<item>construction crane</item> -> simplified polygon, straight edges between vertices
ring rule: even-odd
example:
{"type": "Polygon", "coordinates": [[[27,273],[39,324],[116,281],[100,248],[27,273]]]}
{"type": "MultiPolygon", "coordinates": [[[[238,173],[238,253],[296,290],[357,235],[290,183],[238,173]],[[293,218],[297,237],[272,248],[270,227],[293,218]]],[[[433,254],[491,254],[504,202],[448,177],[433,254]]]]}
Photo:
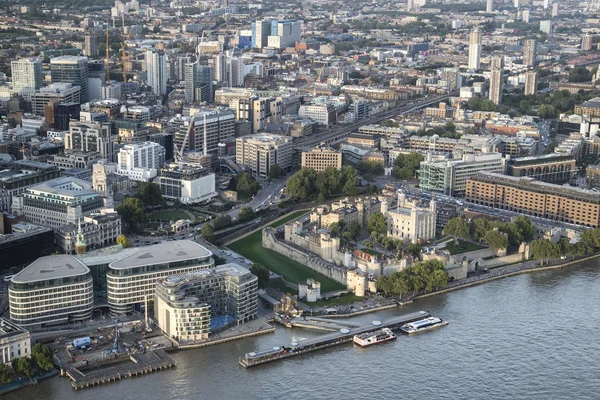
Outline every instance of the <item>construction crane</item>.
{"type": "Polygon", "coordinates": [[[128,73],[126,66],[127,61],[129,60],[125,49],[125,45],[122,41],[121,43],[122,58],[122,62],[123,82],[126,83],[127,83],[127,71],[128,73]]]}
{"type": "Polygon", "coordinates": [[[114,354],[118,352],[119,344],[118,342],[119,338],[119,333],[118,320],[114,319],[115,325],[115,339],[112,350],[114,354]]]}
{"type": "Polygon", "coordinates": [[[179,148],[175,142],[173,143],[174,149],[174,157],[175,161],[178,165],[180,171],[182,169],[183,159],[183,154],[188,141],[191,134],[194,128],[194,118],[192,115],[190,118],[189,125],[183,140],[181,148],[179,148]]]}
{"type": "Polygon", "coordinates": [[[109,20],[107,17],[106,22],[106,50],[105,61],[106,77],[106,81],[110,81],[110,68],[109,47],[109,20]]]}

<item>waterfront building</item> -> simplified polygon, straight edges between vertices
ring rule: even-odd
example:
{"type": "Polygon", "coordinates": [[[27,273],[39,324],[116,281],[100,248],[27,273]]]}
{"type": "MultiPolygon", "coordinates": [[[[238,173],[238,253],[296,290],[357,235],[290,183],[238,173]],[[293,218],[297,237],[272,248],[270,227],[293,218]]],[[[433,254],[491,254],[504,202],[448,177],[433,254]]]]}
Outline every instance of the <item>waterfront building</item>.
{"type": "Polygon", "coordinates": [[[252,175],[267,179],[273,165],[277,165],[284,171],[291,169],[292,159],[292,138],[287,136],[275,135],[256,134],[240,137],[236,139],[236,164],[248,167],[252,175]]]}
{"type": "Polygon", "coordinates": [[[155,317],[158,325],[165,334],[179,342],[190,342],[208,339],[209,333],[224,329],[232,325],[247,322],[255,318],[258,311],[257,278],[246,269],[236,264],[231,263],[218,266],[212,269],[206,269],[172,275],[157,281],[155,297],[155,317]]]}
{"type": "Polygon", "coordinates": [[[75,224],[83,217],[99,211],[103,206],[103,200],[97,193],[92,190],[92,186],[89,182],[76,178],[64,177],[48,181],[38,185],[29,187],[20,195],[13,197],[13,203],[12,207],[14,215],[24,215],[27,220],[40,225],[55,228],[68,224],[75,224]]]}
{"type": "MultiPolygon", "coordinates": [[[[475,28],[470,34],[469,45],[469,50],[468,69],[472,70],[476,70],[480,69],[480,61],[482,45],[481,42],[481,37],[482,33],[479,28],[475,28]]],[[[491,0],[488,0],[488,4],[491,0]]]]}
{"type": "Polygon", "coordinates": [[[18,326],[9,320],[4,318],[0,318],[0,363],[5,365],[10,366],[13,359],[31,356],[31,334],[26,330],[18,326]]]}
{"type": "Polygon", "coordinates": [[[530,177],[513,177],[490,172],[477,174],[468,180],[466,192],[466,199],[471,202],[485,206],[548,219],[560,222],[573,224],[595,228],[600,225],[600,193],[572,187],[559,185],[538,181],[530,177]]]}
{"type": "Polygon", "coordinates": [[[318,172],[321,172],[330,167],[337,169],[341,169],[342,165],[342,153],[326,145],[321,145],[307,151],[302,152],[301,159],[301,168],[311,168],[318,172]]]}
{"type": "Polygon", "coordinates": [[[50,66],[52,83],[69,83],[76,87],[77,85],[81,90],[80,98],[82,104],[90,100],[89,96],[88,81],[89,74],[88,67],[88,58],[80,56],[59,56],[50,59],[50,66]]]}
{"type": "Polygon", "coordinates": [[[197,243],[187,240],[181,241],[160,243],[128,256],[109,264],[106,276],[107,282],[107,294],[108,304],[112,315],[130,314],[136,309],[140,310],[145,301],[154,301],[156,281],[167,276],[214,268],[214,262],[210,251],[197,243]]]}
{"type": "Polygon", "coordinates": [[[76,258],[69,255],[53,255],[40,258],[32,263],[12,278],[8,288],[10,315],[11,320],[19,326],[31,330],[59,327],[74,323],[81,323],[91,318],[94,305],[93,300],[93,283],[89,268],[76,258]]]}
{"type": "Polygon", "coordinates": [[[541,181],[555,183],[562,183],[569,182],[575,176],[576,170],[576,161],[572,155],[568,154],[551,153],[545,155],[524,157],[512,158],[507,162],[507,175],[518,177],[525,176],[531,177],[541,181]]]}
{"type": "Polygon", "coordinates": [[[468,179],[482,171],[487,171],[500,173],[504,173],[505,167],[505,160],[500,153],[492,153],[488,154],[463,154],[462,159],[450,160],[433,160],[429,158],[421,162],[419,173],[419,185],[422,190],[439,193],[452,196],[461,196],[465,194],[468,179]]]}
{"type": "Polygon", "coordinates": [[[43,80],[42,69],[42,60],[34,58],[25,58],[23,59],[11,61],[11,67],[13,90],[24,97],[27,101],[31,101],[31,95],[42,87],[43,80]]]}

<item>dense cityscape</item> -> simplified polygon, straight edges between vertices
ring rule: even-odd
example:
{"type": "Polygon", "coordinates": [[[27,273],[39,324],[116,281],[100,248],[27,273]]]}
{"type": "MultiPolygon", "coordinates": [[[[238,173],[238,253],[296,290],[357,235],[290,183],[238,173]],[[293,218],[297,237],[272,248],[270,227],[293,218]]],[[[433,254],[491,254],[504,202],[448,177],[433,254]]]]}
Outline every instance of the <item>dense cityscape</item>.
{"type": "MultiPolygon", "coordinates": [[[[519,350],[548,354],[554,364],[567,334],[559,329],[551,338],[540,337],[535,324],[565,324],[558,316],[591,306],[594,294],[559,311],[544,308],[570,290],[579,295],[598,292],[600,241],[600,2],[543,0],[427,1],[176,0],[22,1],[0,1],[0,383],[0,394],[20,398],[60,399],[87,396],[147,398],[197,398],[197,380],[223,398],[360,398],[341,377],[355,374],[350,364],[368,369],[405,368],[412,362],[398,358],[414,350],[418,365],[424,351],[441,370],[404,377],[408,389],[418,394],[425,381],[437,380],[428,398],[562,398],[594,398],[592,382],[573,388],[556,369],[541,378],[519,363],[527,380],[552,380],[546,389],[529,383],[507,388],[492,383],[486,395],[458,371],[483,360],[449,353],[449,347],[464,347],[465,330],[494,354],[505,340],[500,333],[522,328],[520,343],[537,343],[519,350]],[[308,370],[331,375],[332,387],[305,388],[309,377],[279,393],[275,375],[295,376],[308,370]],[[203,359],[212,359],[239,387],[211,378],[203,359]],[[268,384],[245,393],[251,368],[268,384]],[[455,372],[434,354],[457,360],[455,372]],[[531,303],[535,318],[518,306],[531,303]],[[544,340],[554,348],[535,349],[544,340]],[[335,372],[327,363],[344,364],[335,372]],[[494,333],[486,327],[502,323],[494,333]]],[[[512,369],[510,352],[498,355],[498,370],[485,365],[486,379],[510,381],[501,371],[512,369]]],[[[384,388],[374,398],[397,398],[393,385],[376,374],[361,383],[384,388]]],[[[585,375],[594,363],[577,352],[568,353],[585,375]]],[[[578,335],[587,335],[599,321],[592,316],[578,335]]],[[[535,368],[551,363],[532,357],[535,368]]]]}

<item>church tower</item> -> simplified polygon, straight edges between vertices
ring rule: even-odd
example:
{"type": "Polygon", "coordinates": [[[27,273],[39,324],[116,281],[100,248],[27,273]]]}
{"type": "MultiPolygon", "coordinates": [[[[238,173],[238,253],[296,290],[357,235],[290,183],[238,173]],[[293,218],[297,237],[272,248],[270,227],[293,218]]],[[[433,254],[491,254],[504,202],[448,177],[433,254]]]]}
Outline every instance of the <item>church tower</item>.
{"type": "Polygon", "coordinates": [[[81,219],[79,219],[78,225],[78,229],[76,241],[76,254],[78,255],[82,255],[86,254],[87,247],[85,241],[85,240],[81,226],[81,219]]]}

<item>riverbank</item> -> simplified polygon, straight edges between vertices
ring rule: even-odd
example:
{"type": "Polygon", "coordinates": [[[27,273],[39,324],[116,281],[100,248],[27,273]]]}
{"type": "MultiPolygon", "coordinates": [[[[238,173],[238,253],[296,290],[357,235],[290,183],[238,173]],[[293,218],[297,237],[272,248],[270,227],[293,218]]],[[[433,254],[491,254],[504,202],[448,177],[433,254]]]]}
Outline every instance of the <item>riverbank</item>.
{"type": "Polygon", "coordinates": [[[592,260],[600,257],[600,252],[593,255],[552,265],[552,264],[543,266],[541,265],[537,266],[536,262],[526,262],[507,267],[494,269],[489,273],[492,275],[481,275],[476,277],[466,278],[459,281],[455,281],[453,285],[437,291],[414,296],[410,300],[414,301],[419,299],[450,292],[461,289],[513,276],[535,272],[566,268],[571,265],[592,260]],[[532,263],[535,266],[531,267],[532,263]]]}

